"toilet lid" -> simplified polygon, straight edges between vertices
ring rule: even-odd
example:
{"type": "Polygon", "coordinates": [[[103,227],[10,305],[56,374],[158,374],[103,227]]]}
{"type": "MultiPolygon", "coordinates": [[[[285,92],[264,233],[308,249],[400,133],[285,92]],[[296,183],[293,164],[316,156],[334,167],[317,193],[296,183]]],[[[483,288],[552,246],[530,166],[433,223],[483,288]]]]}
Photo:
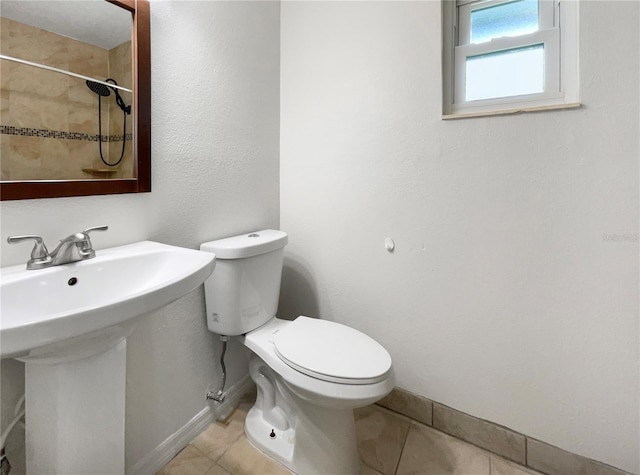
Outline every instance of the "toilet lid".
{"type": "Polygon", "coordinates": [[[276,353],[286,364],[303,373],[322,380],[348,384],[370,384],[386,379],[391,369],[391,358],[388,352],[372,338],[357,330],[338,323],[300,316],[273,336],[273,341],[276,353]]]}

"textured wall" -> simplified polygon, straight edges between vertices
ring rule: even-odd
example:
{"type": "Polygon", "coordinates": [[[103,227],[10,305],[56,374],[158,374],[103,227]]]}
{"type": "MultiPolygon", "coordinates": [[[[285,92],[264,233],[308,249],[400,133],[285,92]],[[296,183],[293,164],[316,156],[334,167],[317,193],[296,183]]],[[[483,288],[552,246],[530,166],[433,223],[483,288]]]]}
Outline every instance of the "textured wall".
{"type": "Polygon", "coordinates": [[[581,76],[582,109],[441,122],[440,2],[417,2],[283,2],[281,21],[281,227],[290,233],[284,284],[283,314],[313,313],[362,329],[386,346],[393,357],[399,386],[471,414],[494,421],[566,449],[632,471],[638,471],[638,158],[639,154],[638,43],[638,2],[580,2],[581,76]],[[397,241],[393,255],[383,248],[386,236],[397,241]]]}
{"type": "MultiPolygon", "coordinates": [[[[29,245],[8,246],[5,237],[9,235],[33,233],[42,235],[49,245],[66,235],[95,224],[108,224],[111,229],[92,238],[96,249],[147,239],[197,249],[201,242],[251,230],[279,226],[279,2],[151,2],[152,42],[152,121],[153,193],[146,194],[1,202],[2,266],[25,262],[30,252],[29,245]]],[[[203,292],[200,288],[169,306],[144,317],[128,341],[126,466],[132,466],[205,407],[204,393],[210,384],[219,384],[218,341],[206,328],[203,292]]],[[[23,377],[21,365],[2,363],[2,416],[13,410],[13,394],[18,394],[23,377]]],[[[230,348],[229,385],[246,374],[244,352],[238,347],[230,348]]]]}

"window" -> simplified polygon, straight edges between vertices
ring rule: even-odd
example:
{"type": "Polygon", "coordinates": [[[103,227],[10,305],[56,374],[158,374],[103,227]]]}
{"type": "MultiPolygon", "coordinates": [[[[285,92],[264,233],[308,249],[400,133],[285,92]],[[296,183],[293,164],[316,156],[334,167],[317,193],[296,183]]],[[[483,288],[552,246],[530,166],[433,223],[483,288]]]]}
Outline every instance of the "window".
{"type": "Polygon", "coordinates": [[[575,106],[578,100],[577,0],[443,0],[443,113],[445,118],[502,113],[546,108],[575,106]]]}

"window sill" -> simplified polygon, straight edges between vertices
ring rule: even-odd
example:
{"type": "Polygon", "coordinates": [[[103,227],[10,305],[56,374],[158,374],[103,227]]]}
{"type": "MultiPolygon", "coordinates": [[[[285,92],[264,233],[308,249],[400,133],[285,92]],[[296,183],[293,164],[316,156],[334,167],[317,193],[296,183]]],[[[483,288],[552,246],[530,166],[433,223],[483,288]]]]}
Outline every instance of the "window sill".
{"type": "Polygon", "coordinates": [[[561,104],[532,107],[522,107],[511,109],[507,109],[486,111],[464,112],[460,112],[449,114],[442,114],[442,120],[450,120],[471,118],[501,115],[509,115],[533,112],[538,112],[555,110],[579,108],[581,107],[581,103],[568,103],[566,104],[561,104]]]}

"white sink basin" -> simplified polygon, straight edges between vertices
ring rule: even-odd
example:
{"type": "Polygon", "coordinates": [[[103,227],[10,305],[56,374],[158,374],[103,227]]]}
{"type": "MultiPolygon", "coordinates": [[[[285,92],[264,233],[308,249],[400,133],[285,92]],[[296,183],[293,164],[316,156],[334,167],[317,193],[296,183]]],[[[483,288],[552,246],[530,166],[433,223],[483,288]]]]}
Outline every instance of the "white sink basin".
{"type": "Polygon", "coordinates": [[[94,259],[38,270],[26,270],[24,264],[0,269],[0,356],[17,358],[25,363],[26,446],[31,449],[27,451],[27,473],[76,473],[85,475],[124,474],[125,437],[126,339],[133,329],[137,317],[159,308],[183,296],[204,282],[214,269],[215,254],[146,241],[97,251],[94,259]]]}
{"type": "Polygon", "coordinates": [[[159,308],[181,297],[203,283],[213,270],[215,263],[214,254],[147,241],[137,243],[97,251],[94,259],[38,270],[26,270],[24,265],[2,268],[0,276],[0,354],[1,358],[16,357],[25,361],[55,359],[66,360],[80,358],[107,348],[128,335],[133,327],[131,319],[159,308]]]}

